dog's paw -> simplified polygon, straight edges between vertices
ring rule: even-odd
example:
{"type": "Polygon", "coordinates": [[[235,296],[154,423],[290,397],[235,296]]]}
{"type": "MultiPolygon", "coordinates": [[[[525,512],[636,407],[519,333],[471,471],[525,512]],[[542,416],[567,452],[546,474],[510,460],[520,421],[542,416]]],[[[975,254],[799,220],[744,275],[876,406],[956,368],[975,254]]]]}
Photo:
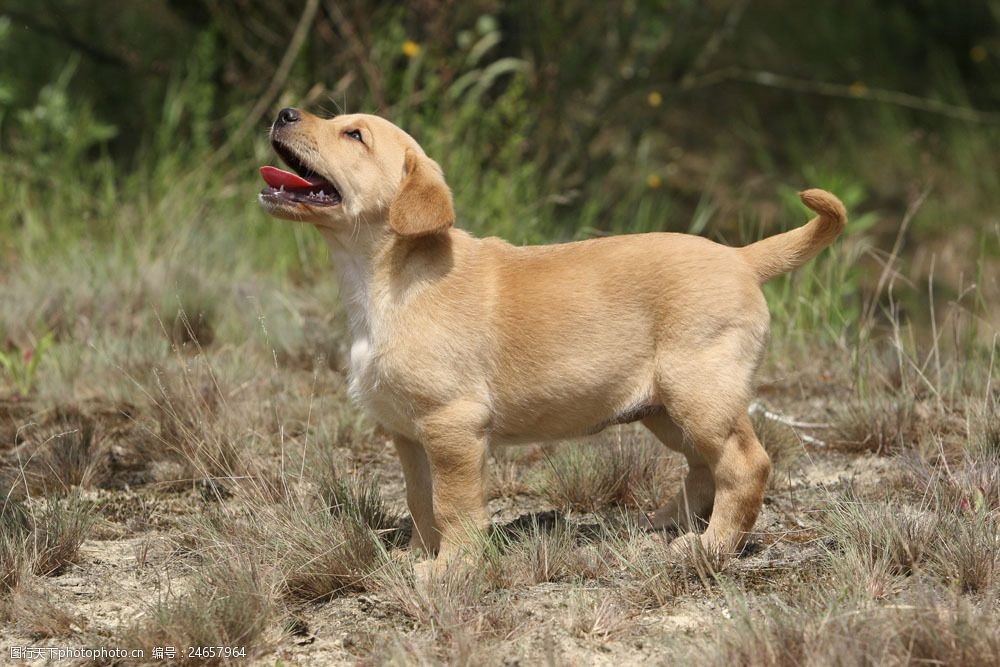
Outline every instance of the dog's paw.
{"type": "Polygon", "coordinates": [[[410,551],[416,554],[423,554],[430,558],[438,551],[439,545],[436,541],[426,540],[422,539],[420,535],[414,533],[409,540],[409,547],[410,551]]]}
{"type": "Polygon", "coordinates": [[[672,540],[668,546],[668,556],[672,559],[680,561],[687,560],[704,552],[704,547],[701,536],[695,533],[688,532],[680,535],[672,540]]]}
{"type": "Polygon", "coordinates": [[[438,563],[437,559],[428,559],[417,562],[413,566],[414,580],[417,587],[426,587],[428,584],[437,579],[444,569],[438,563]]]}
{"type": "Polygon", "coordinates": [[[700,573],[708,574],[722,571],[728,561],[727,555],[706,541],[705,536],[694,533],[685,533],[674,539],[668,546],[668,558],[678,564],[694,568],[700,573]]]}

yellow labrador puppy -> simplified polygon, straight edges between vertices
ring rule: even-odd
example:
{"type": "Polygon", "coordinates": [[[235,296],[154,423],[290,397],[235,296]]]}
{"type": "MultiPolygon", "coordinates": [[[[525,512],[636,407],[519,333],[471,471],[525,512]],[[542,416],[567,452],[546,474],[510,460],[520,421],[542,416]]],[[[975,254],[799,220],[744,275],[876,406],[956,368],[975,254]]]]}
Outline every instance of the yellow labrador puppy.
{"type": "Polygon", "coordinates": [[[804,226],[741,248],[727,247],[699,237],[673,233],[634,234],[547,246],[515,247],[498,238],[478,239],[456,228],[451,194],[439,167],[406,132],[380,117],[357,114],[324,119],[290,107],[279,113],[270,133],[274,149],[292,171],[262,167],[266,185],[258,200],[272,216],[315,225],[330,245],[351,326],[350,378],[352,394],[392,436],[405,474],[407,502],[414,522],[412,545],[443,561],[460,547],[469,525],[486,527],[485,489],[488,446],[560,439],[596,433],[611,425],[641,420],[665,445],[686,455],[690,470],[677,497],[653,515],[653,526],[687,531],[708,520],[701,542],[708,551],[723,555],[740,549],[761,508],[770,463],[747,418],[753,376],[765,350],[770,318],[760,284],[805,263],[834,240],[846,224],[846,210],[836,197],[817,188],[800,193],[803,202],[818,215],[804,226]]]}

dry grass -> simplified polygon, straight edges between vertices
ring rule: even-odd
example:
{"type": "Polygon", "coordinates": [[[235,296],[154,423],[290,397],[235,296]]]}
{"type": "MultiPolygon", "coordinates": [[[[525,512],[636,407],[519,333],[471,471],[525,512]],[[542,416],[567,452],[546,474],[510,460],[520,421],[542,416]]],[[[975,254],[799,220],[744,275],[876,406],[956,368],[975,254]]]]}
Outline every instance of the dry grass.
{"type": "MultiPolygon", "coordinates": [[[[639,428],[620,428],[603,438],[553,449],[507,450],[495,456],[505,473],[494,496],[506,503],[541,503],[547,511],[523,513],[482,539],[471,567],[459,565],[427,583],[416,582],[402,542],[400,493],[388,500],[393,461],[354,414],[327,422],[299,397],[315,383],[307,370],[287,371],[253,386],[209,365],[213,357],[203,354],[144,377],[145,397],[121,415],[112,408],[52,411],[48,420],[25,431],[17,450],[37,459],[13,469],[23,490],[45,497],[8,504],[6,535],[33,534],[40,550],[6,537],[0,554],[7,590],[3,606],[11,627],[24,634],[148,648],[158,645],[219,644],[244,647],[260,657],[296,646],[295,627],[321,634],[313,615],[326,606],[368,595],[380,613],[362,618],[363,635],[350,641],[351,659],[386,664],[503,664],[511,655],[571,665],[607,647],[655,646],[640,618],[669,618],[703,604],[735,610],[735,620],[701,619],[696,650],[675,634],[671,655],[701,656],[710,664],[795,664],[816,655],[815,662],[882,660],[904,664],[904,648],[929,659],[973,661],[995,649],[986,636],[966,637],[966,623],[992,619],[986,600],[998,593],[1000,468],[991,445],[992,413],[964,403],[914,420],[925,435],[912,439],[888,428],[893,445],[873,448],[896,463],[900,480],[834,492],[819,517],[798,513],[825,547],[804,563],[771,565],[766,553],[722,563],[696,551],[680,559],[666,548],[673,535],[645,533],[635,522],[635,510],[655,507],[684,472],[677,459],[639,428]],[[73,562],[86,528],[76,490],[114,489],[122,476],[197,508],[189,517],[173,520],[167,535],[187,574],[158,574],[172,581],[135,622],[93,633],[48,590],[38,596],[37,576],[57,573],[73,562]],[[919,444],[954,428],[952,420],[934,421],[950,410],[969,415],[965,454],[919,444]],[[839,655],[827,633],[858,634],[861,647],[839,655]],[[253,415],[265,394],[276,398],[265,418],[253,415]],[[947,625],[941,638],[929,632],[931,622],[947,625]],[[775,593],[758,600],[754,591],[775,593]]],[[[756,428],[779,473],[771,488],[804,510],[821,505],[821,495],[802,501],[802,476],[813,464],[793,428],[758,417],[756,428]]],[[[136,561],[155,571],[165,552],[137,547],[136,561]]],[[[155,525],[153,505],[144,520],[155,525]]]]}
{"type": "Polygon", "coordinates": [[[867,572],[884,570],[894,576],[908,576],[924,563],[930,552],[932,541],[941,529],[941,516],[929,508],[901,506],[873,501],[864,501],[849,496],[829,509],[824,518],[829,532],[843,551],[845,558],[857,563],[867,572]]]}
{"type": "Polygon", "coordinates": [[[941,535],[936,537],[929,567],[936,577],[961,593],[980,594],[1000,594],[1000,520],[995,512],[978,511],[955,513],[946,518],[946,525],[941,535]]]}
{"type": "MultiPolygon", "coordinates": [[[[392,460],[364,422],[340,404],[339,386],[332,386],[332,411],[312,407],[317,375],[307,369],[285,369],[257,384],[216,366],[220,358],[203,351],[182,363],[170,356],[161,370],[137,377],[143,390],[124,416],[111,407],[52,411],[46,421],[24,431],[15,451],[34,458],[10,469],[31,503],[9,502],[4,535],[36,535],[40,550],[5,538],[0,556],[8,592],[2,604],[10,627],[25,635],[135,647],[206,644],[241,646],[268,661],[298,645],[300,626],[328,641],[331,631],[315,619],[328,607],[366,600],[362,614],[345,619],[343,661],[395,664],[498,664],[517,659],[575,665],[609,649],[623,662],[650,660],[650,647],[669,646],[669,659],[757,665],[906,662],[908,655],[955,664],[976,664],[996,655],[989,632],[973,636],[968,624],[996,621],[987,601],[998,593],[1000,470],[992,439],[993,412],[972,402],[943,403],[943,410],[921,414],[918,403],[901,429],[873,427],[884,444],[846,450],[888,457],[901,480],[812,493],[802,479],[823,451],[804,448],[793,428],[758,418],[755,426],[777,469],[772,499],[787,515],[771,514],[795,535],[805,524],[820,546],[782,540],[723,565],[697,551],[679,559],[666,548],[673,535],[644,533],[632,514],[656,506],[683,474],[683,466],[640,428],[621,428],[600,439],[548,449],[507,450],[495,456],[504,473],[494,495],[505,508],[533,502],[541,511],[521,511],[479,543],[472,567],[459,565],[427,583],[414,580],[410,556],[401,548],[402,489],[392,460]],[[74,560],[85,531],[77,491],[112,493],[123,477],[173,501],[192,508],[190,515],[172,519],[165,530],[173,549],[136,549],[135,561],[155,573],[167,553],[183,564],[183,573],[158,573],[169,582],[152,604],[138,600],[142,616],[113,629],[90,629],[36,578],[64,571],[74,560]],[[689,614],[699,619],[691,637],[651,638],[662,620],[689,614]],[[927,446],[956,428],[949,414],[967,415],[965,450],[927,446]],[[783,560],[767,551],[815,549],[807,561],[783,560]],[[842,649],[843,637],[857,638],[858,648],[842,649]],[[819,515],[807,513],[827,497],[827,508],[819,515]],[[722,607],[734,613],[733,621],[717,617],[722,607]]],[[[154,503],[144,509],[146,524],[159,526],[154,503]]]]}
{"type": "Polygon", "coordinates": [[[768,454],[772,466],[768,484],[770,488],[777,488],[787,484],[789,478],[798,468],[804,453],[802,442],[793,428],[788,425],[759,413],[753,414],[753,426],[757,437],[768,454]]]}
{"type": "Polygon", "coordinates": [[[488,495],[489,499],[502,498],[515,499],[519,496],[534,495],[535,491],[526,474],[534,464],[543,459],[548,454],[542,446],[522,446],[520,447],[500,447],[491,449],[491,471],[488,495]]]}
{"type": "Polygon", "coordinates": [[[123,472],[114,460],[113,449],[130,435],[132,407],[125,405],[112,407],[96,403],[91,405],[78,405],[62,406],[37,416],[18,433],[19,440],[14,447],[0,458],[0,482],[18,498],[42,495],[61,496],[69,494],[76,488],[94,488],[120,483],[123,472]]]}
{"type": "Polygon", "coordinates": [[[948,466],[929,466],[922,462],[911,463],[908,469],[909,483],[919,490],[932,489],[942,502],[951,507],[961,510],[985,510],[989,512],[1000,510],[1000,459],[970,455],[948,466]]]}
{"type": "Polygon", "coordinates": [[[982,402],[976,401],[968,412],[969,416],[969,430],[968,449],[975,455],[996,460],[1000,459],[1000,395],[994,394],[982,402]]]}
{"type": "Polygon", "coordinates": [[[592,512],[613,506],[651,509],[656,507],[664,493],[661,485],[664,475],[659,466],[666,456],[667,449],[647,435],[625,428],[616,428],[595,441],[558,445],[545,452],[544,464],[533,478],[533,490],[558,509],[592,512]]]}
{"type": "Polygon", "coordinates": [[[1000,627],[995,609],[931,590],[920,591],[894,605],[878,606],[842,599],[824,592],[804,589],[785,600],[774,597],[754,601],[752,606],[746,602],[734,601],[737,610],[734,621],[719,623],[711,641],[688,645],[685,658],[704,665],[744,665],[752,667],[790,667],[796,665],[902,665],[925,664],[976,666],[997,664],[1000,659],[1000,627]]]}
{"type": "MultiPolygon", "coordinates": [[[[346,479],[328,479],[321,492],[308,484],[282,481],[283,493],[276,499],[272,483],[265,483],[261,492],[242,495],[232,503],[196,520],[191,526],[186,538],[187,548],[215,559],[235,551],[253,559],[259,568],[270,568],[280,590],[287,598],[317,601],[368,589],[371,575],[388,561],[388,546],[396,537],[396,516],[387,510],[376,486],[369,482],[346,479]]],[[[244,485],[243,492],[252,487],[244,485]]]]}
{"type": "Polygon", "coordinates": [[[92,517],[83,503],[74,498],[62,500],[54,498],[44,502],[26,505],[12,499],[0,505],[0,581],[4,591],[13,591],[26,574],[47,575],[58,574],[67,566],[75,562],[81,545],[86,538],[92,524],[92,517]]]}
{"type": "Polygon", "coordinates": [[[18,586],[7,599],[0,601],[0,616],[13,622],[20,632],[34,640],[50,639],[70,636],[81,631],[86,625],[86,620],[68,611],[53,599],[56,595],[34,581],[26,585],[24,584],[18,586]]]}
{"type": "Polygon", "coordinates": [[[191,363],[180,365],[171,373],[154,372],[151,385],[146,391],[156,426],[146,444],[149,449],[149,457],[173,462],[178,469],[172,474],[180,481],[190,483],[199,480],[242,480],[259,471],[253,445],[253,431],[247,428],[246,417],[237,407],[228,405],[233,392],[225,386],[225,381],[201,355],[191,363]]]}
{"type": "Polygon", "coordinates": [[[86,507],[76,498],[62,499],[51,498],[46,501],[24,504],[13,499],[0,504],[0,621],[13,624],[19,631],[35,640],[68,635],[78,631],[83,623],[54,599],[39,578],[58,575],[78,559],[80,547],[89,532],[93,518],[86,507]]]}
{"type": "Polygon", "coordinates": [[[247,658],[262,650],[270,640],[274,640],[273,624],[279,613],[273,586],[254,560],[237,551],[197,571],[188,590],[182,593],[164,593],[136,623],[120,628],[115,639],[115,646],[133,649],[143,649],[149,657],[154,647],[232,647],[246,650],[246,656],[196,657],[180,658],[176,664],[189,665],[218,664],[244,664],[247,658]]]}
{"type": "Polygon", "coordinates": [[[499,642],[513,639],[521,627],[518,613],[508,592],[492,590],[489,581],[477,570],[460,564],[423,582],[416,582],[406,564],[398,562],[381,569],[375,578],[374,588],[399,612],[413,623],[416,633],[406,635],[396,634],[393,644],[374,650],[372,657],[376,663],[405,664],[444,663],[448,664],[499,663],[498,654],[493,651],[499,642]]]}
{"type": "Polygon", "coordinates": [[[983,479],[984,462],[968,459],[964,463],[945,470],[917,468],[920,473],[911,477],[912,482],[921,484],[918,501],[914,504],[902,493],[890,500],[864,500],[850,494],[837,502],[824,514],[824,522],[837,545],[830,557],[830,566],[846,584],[856,590],[863,590],[876,599],[890,598],[909,586],[908,578],[934,581],[934,585],[967,594],[996,594],[1000,569],[1000,524],[995,507],[991,507],[984,488],[969,485],[969,480],[983,479]]]}
{"type": "Polygon", "coordinates": [[[599,644],[613,638],[626,634],[634,620],[634,613],[620,600],[613,596],[581,592],[570,601],[566,625],[568,630],[575,636],[594,641],[599,644]]]}
{"type": "Polygon", "coordinates": [[[367,528],[379,534],[394,533],[402,517],[388,507],[382,495],[379,482],[376,478],[365,479],[340,477],[335,474],[326,474],[319,483],[319,492],[331,515],[367,528]]]}
{"type": "Polygon", "coordinates": [[[839,445],[853,451],[869,451],[878,454],[885,454],[901,451],[926,436],[916,416],[914,402],[906,397],[896,397],[879,393],[847,404],[838,409],[837,426],[839,445]]]}
{"type": "Polygon", "coordinates": [[[609,551],[615,563],[625,574],[625,579],[620,584],[620,596],[631,606],[641,610],[669,608],[684,596],[711,589],[719,565],[700,550],[700,541],[689,553],[675,554],[668,549],[670,538],[662,535],[642,535],[634,527],[609,539],[609,551]]]}
{"type": "Polygon", "coordinates": [[[0,593],[9,593],[14,590],[27,573],[34,569],[29,548],[29,537],[32,526],[32,519],[27,507],[16,501],[9,501],[0,507],[0,593]]]}
{"type": "Polygon", "coordinates": [[[589,572],[588,568],[580,568],[574,557],[575,548],[580,535],[576,527],[557,518],[546,526],[536,517],[532,517],[528,525],[495,531],[482,541],[480,574],[493,590],[563,580],[589,572]]]}

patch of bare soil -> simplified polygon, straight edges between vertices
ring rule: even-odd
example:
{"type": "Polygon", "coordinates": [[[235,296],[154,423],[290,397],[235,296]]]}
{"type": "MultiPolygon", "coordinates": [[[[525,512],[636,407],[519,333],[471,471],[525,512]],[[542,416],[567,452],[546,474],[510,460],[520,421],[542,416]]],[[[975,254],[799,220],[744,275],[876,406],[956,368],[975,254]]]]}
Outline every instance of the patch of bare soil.
{"type": "MultiPolygon", "coordinates": [[[[148,606],[168,586],[181,586],[189,567],[172,555],[160,533],[150,533],[137,536],[87,540],[80,549],[79,561],[57,576],[46,578],[44,587],[31,593],[45,596],[46,601],[73,619],[73,632],[59,637],[43,637],[17,620],[0,630],[0,646],[54,646],[84,648],[108,646],[100,637],[108,636],[120,624],[130,622],[148,610],[148,606]]],[[[5,650],[2,659],[9,658],[9,652],[5,650]]]]}

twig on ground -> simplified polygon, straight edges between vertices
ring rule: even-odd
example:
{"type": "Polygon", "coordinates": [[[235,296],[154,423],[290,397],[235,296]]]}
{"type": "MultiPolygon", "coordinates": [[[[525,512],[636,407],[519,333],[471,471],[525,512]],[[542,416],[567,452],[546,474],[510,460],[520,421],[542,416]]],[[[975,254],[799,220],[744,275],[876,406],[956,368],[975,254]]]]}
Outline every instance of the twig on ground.
{"type": "Polygon", "coordinates": [[[828,423],[806,422],[795,419],[772,411],[768,409],[762,404],[758,402],[754,402],[749,406],[748,413],[752,415],[759,414],[769,420],[779,422],[795,430],[797,436],[805,443],[823,447],[827,446],[827,442],[804,433],[799,432],[800,429],[828,429],[833,428],[833,425],[828,423]]]}

